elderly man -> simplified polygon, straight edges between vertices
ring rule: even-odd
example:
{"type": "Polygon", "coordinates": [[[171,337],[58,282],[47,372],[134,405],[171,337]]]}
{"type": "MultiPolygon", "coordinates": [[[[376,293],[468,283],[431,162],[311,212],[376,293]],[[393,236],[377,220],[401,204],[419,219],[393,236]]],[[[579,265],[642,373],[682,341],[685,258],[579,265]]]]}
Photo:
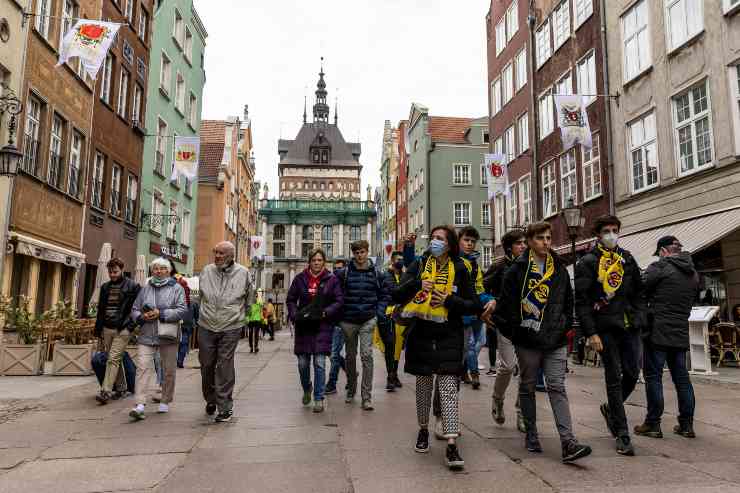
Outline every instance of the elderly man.
{"type": "Polygon", "coordinates": [[[204,267],[199,277],[200,299],[199,338],[199,359],[201,367],[203,397],[206,401],[206,415],[213,416],[217,411],[216,422],[229,422],[233,413],[232,393],[235,382],[234,356],[250,299],[250,282],[247,268],[234,262],[235,248],[231,242],[222,242],[213,247],[214,263],[204,267]]]}

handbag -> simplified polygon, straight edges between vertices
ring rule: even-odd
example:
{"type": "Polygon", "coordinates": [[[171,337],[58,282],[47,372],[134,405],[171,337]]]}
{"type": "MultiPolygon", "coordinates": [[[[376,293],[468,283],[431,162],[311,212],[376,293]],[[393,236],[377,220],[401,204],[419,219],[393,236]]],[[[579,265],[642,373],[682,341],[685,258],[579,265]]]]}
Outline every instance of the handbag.
{"type": "Polygon", "coordinates": [[[320,281],[316,294],[310,302],[297,310],[295,320],[295,326],[297,331],[314,332],[318,332],[323,317],[324,301],[323,288],[328,276],[320,281]]]}
{"type": "Polygon", "coordinates": [[[180,325],[179,322],[171,323],[163,322],[158,320],[157,327],[157,332],[158,338],[167,340],[168,341],[179,341],[179,329],[180,325]]]}

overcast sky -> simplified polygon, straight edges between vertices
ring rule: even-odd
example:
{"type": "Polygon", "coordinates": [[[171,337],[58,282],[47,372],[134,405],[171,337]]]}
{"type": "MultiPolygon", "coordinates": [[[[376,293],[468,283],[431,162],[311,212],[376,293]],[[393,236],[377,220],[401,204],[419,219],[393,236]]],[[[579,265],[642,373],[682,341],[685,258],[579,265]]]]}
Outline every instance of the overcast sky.
{"type": "Polygon", "coordinates": [[[203,119],[223,119],[230,115],[242,115],[243,104],[248,104],[252,122],[258,180],[269,182],[271,196],[276,196],[278,180],[277,139],[294,139],[302,123],[303,97],[307,93],[309,119],[320,65],[320,57],[324,56],[327,87],[333,115],[335,97],[339,96],[339,126],[346,140],[362,143],[362,188],[378,186],[383,126],[386,119],[394,125],[408,117],[411,102],[426,104],[432,115],[480,117],[487,114],[485,19],[490,0],[201,0],[194,2],[209,34],[206,49],[206,83],[203,101],[203,119]]]}

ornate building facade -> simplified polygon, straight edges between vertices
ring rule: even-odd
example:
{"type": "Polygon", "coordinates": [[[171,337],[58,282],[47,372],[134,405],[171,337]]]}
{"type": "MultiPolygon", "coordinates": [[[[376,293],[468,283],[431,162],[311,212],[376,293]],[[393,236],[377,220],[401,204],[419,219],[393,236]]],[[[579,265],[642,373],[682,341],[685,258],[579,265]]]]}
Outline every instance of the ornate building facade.
{"type": "MultiPolygon", "coordinates": [[[[258,285],[266,295],[282,302],[293,278],[305,268],[309,251],[320,246],[325,251],[329,262],[339,258],[348,258],[351,254],[349,246],[352,241],[365,239],[372,245],[376,212],[374,204],[369,194],[366,201],[361,200],[360,174],[362,169],[360,162],[361,147],[359,143],[346,142],[338,126],[338,116],[335,107],[334,122],[330,124],[330,109],[328,103],[323,67],[319,74],[312,122],[308,121],[305,106],[302,126],[294,140],[279,140],[278,145],[279,199],[268,199],[266,195],[260,203],[258,232],[265,238],[267,248],[266,257],[256,264],[258,285]]],[[[381,252],[374,252],[371,245],[371,256],[381,252]]]]}

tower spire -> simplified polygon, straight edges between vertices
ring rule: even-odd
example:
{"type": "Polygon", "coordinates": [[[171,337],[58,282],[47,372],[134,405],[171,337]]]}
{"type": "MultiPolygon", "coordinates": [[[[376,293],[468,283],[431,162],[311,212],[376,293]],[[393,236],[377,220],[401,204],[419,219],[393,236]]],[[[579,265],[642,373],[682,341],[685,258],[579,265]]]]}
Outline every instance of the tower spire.
{"type": "Polygon", "coordinates": [[[304,103],[303,120],[304,125],[307,121],[307,98],[305,94],[304,95],[304,103]]]}
{"type": "Polygon", "coordinates": [[[317,89],[315,92],[316,98],[316,102],[313,107],[313,111],[314,123],[328,123],[329,119],[329,113],[330,109],[326,102],[327,97],[326,84],[324,80],[324,74],[323,64],[324,58],[321,56],[321,68],[319,74],[319,79],[317,83],[317,89]]]}
{"type": "Polygon", "coordinates": [[[335,99],[334,118],[334,122],[335,126],[338,125],[338,96],[336,96],[335,99]]]}

